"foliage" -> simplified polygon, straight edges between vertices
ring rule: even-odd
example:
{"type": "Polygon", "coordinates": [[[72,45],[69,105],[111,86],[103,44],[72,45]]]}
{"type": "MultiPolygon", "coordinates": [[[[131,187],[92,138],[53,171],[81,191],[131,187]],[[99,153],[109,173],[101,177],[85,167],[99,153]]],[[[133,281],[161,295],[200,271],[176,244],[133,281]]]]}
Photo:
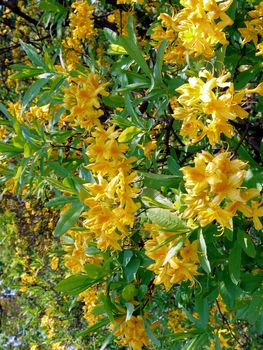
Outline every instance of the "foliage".
{"type": "MultiPolygon", "coordinates": [[[[7,66],[5,100],[0,106],[2,114],[0,127],[1,177],[2,195],[5,201],[16,200],[26,211],[21,222],[20,214],[9,203],[3,217],[9,224],[3,235],[5,241],[3,261],[14,260],[14,264],[2,268],[8,283],[20,280],[20,289],[16,287],[15,300],[28,320],[22,342],[33,349],[99,348],[164,349],[261,349],[260,336],[262,332],[262,271],[261,238],[263,209],[261,192],[262,156],[262,24],[263,2],[186,0],[166,2],[137,0],[61,2],[45,0],[33,5],[38,8],[20,43],[18,59],[9,51],[8,58],[14,64],[7,66]],[[16,82],[18,97],[8,89],[16,82]],[[30,209],[33,216],[30,228],[26,226],[30,209]],[[80,300],[87,326],[80,319],[80,300]],[[31,302],[25,296],[37,302],[33,318],[31,302]],[[60,331],[55,335],[53,323],[61,324],[60,331]],[[28,333],[30,327],[36,329],[34,339],[28,333]],[[15,240],[15,252],[11,246],[11,239],[15,240]],[[45,265],[51,257],[51,269],[45,265]],[[29,258],[20,258],[26,251],[29,258]],[[94,341],[93,333],[100,333],[94,341]]],[[[14,6],[4,1],[1,11],[5,13],[3,25],[15,24],[13,40],[21,29],[19,18],[28,21],[22,10],[25,3],[14,6]]],[[[5,36],[3,40],[7,44],[11,37],[5,36]]]]}

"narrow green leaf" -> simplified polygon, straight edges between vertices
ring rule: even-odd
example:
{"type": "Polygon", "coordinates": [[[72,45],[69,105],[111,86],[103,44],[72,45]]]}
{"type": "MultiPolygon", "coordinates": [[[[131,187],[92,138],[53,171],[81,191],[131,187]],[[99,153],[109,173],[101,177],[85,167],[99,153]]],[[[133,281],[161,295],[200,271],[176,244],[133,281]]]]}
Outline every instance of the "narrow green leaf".
{"type": "Polygon", "coordinates": [[[38,79],[38,80],[34,82],[26,92],[24,96],[22,101],[22,105],[20,113],[20,115],[22,115],[28,104],[37,96],[40,91],[42,87],[48,83],[49,79],[38,79]]]}
{"type": "Polygon", "coordinates": [[[98,282],[98,280],[94,280],[87,277],[87,275],[81,274],[77,274],[79,275],[74,275],[67,278],[61,281],[56,285],[55,290],[66,294],[73,295],[77,295],[87,289],[93,285],[98,282]]]}
{"type": "Polygon", "coordinates": [[[102,345],[99,350],[105,350],[110,342],[111,342],[114,336],[114,334],[123,322],[122,320],[121,322],[120,322],[117,324],[116,325],[112,331],[107,337],[104,341],[102,345]]]}
{"type": "Polygon", "coordinates": [[[3,142],[0,142],[0,152],[3,153],[23,153],[24,151],[24,149],[19,147],[14,146],[3,142]]]}
{"type": "Polygon", "coordinates": [[[249,256],[253,258],[256,256],[256,249],[252,240],[250,236],[243,231],[242,229],[238,228],[238,230],[237,234],[238,240],[243,251],[249,256]]]}
{"type": "Polygon", "coordinates": [[[201,265],[205,272],[207,273],[211,273],[211,268],[210,263],[207,256],[207,250],[206,243],[202,232],[200,229],[199,238],[199,246],[201,253],[201,265]]]}
{"type": "Polygon", "coordinates": [[[101,249],[100,251],[97,247],[93,246],[89,246],[89,247],[85,249],[85,253],[88,255],[94,255],[99,254],[101,253],[101,249]]]}
{"type": "Polygon", "coordinates": [[[156,62],[154,68],[153,72],[153,76],[155,81],[155,85],[159,85],[159,86],[163,84],[162,73],[163,60],[164,52],[166,47],[167,41],[167,39],[166,39],[162,41],[158,49],[157,54],[156,62]]]}
{"type": "Polygon", "coordinates": [[[125,303],[126,308],[127,310],[126,314],[126,318],[125,321],[126,321],[130,320],[135,309],[134,305],[131,303],[125,303]]]}
{"type": "Polygon", "coordinates": [[[198,350],[203,349],[203,346],[207,344],[209,337],[210,336],[206,333],[199,335],[194,338],[189,342],[186,345],[183,349],[184,350],[198,350]]]}
{"type": "Polygon", "coordinates": [[[182,220],[178,217],[178,215],[174,213],[167,209],[157,208],[151,208],[147,210],[147,215],[150,220],[154,223],[158,224],[160,227],[172,230],[174,229],[183,230],[181,229],[189,230],[182,220]]]}
{"type": "Polygon", "coordinates": [[[148,320],[144,320],[144,324],[145,326],[146,332],[149,338],[154,345],[159,348],[161,345],[160,341],[158,340],[154,334],[151,329],[151,325],[149,321],[148,320]]]}
{"type": "Polygon", "coordinates": [[[230,277],[233,283],[236,285],[239,283],[240,279],[241,258],[241,248],[238,242],[239,241],[236,241],[232,249],[231,253],[229,257],[229,269],[230,277]]]}
{"type": "Polygon", "coordinates": [[[129,93],[126,92],[125,95],[125,106],[132,119],[132,120],[137,127],[144,129],[145,127],[144,125],[137,114],[134,108],[130,99],[129,93]]]}
{"type": "Polygon", "coordinates": [[[79,201],[78,197],[76,196],[61,196],[53,198],[46,203],[45,206],[50,208],[51,207],[60,207],[65,205],[65,204],[74,202],[79,201]]]}
{"type": "Polygon", "coordinates": [[[171,258],[176,255],[177,255],[177,254],[183,245],[183,244],[185,240],[185,238],[181,238],[176,244],[177,245],[175,245],[170,249],[169,250],[167,254],[163,263],[163,266],[168,263],[171,258]]]}
{"type": "Polygon", "coordinates": [[[79,218],[81,213],[85,207],[82,203],[78,202],[74,202],[71,206],[60,218],[56,226],[55,231],[55,236],[61,236],[77,222],[79,218]]]}
{"type": "Polygon", "coordinates": [[[51,178],[48,177],[44,179],[50,184],[50,185],[56,189],[60,190],[62,192],[66,192],[74,194],[76,194],[76,191],[74,190],[70,187],[64,185],[61,181],[51,178]]]}
{"type": "Polygon", "coordinates": [[[144,203],[146,205],[150,207],[155,207],[167,209],[173,209],[173,204],[168,198],[164,196],[158,191],[154,189],[150,188],[145,188],[147,189],[144,189],[141,196],[144,203]]]}
{"type": "Polygon", "coordinates": [[[33,65],[38,66],[42,66],[40,67],[46,68],[46,67],[42,59],[38,54],[34,47],[32,45],[24,43],[21,39],[20,42],[22,48],[25,52],[30,60],[33,64],[33,65]]]}
{"type": "Polygon", "coordinates": [[[209,308],[208,299],[206,298],[200,298],[195,301],[195,309],[199,315],[199,317],[196,323],[198,328],[205,329],[206,329],[208,324],[209,318],[209,308]]]}
{"type": "Polygon", "coordinates": [[[78,336],[83,337],[89,335],[89,334],[94,332],[106,325],[110,323],[110,320],[107,318],[105,318],[103,319],[94,325],[85,330],[78,333],[78,336]]]}
{"type": "Polygon", "coordinates": [[[118,141],[121,142],[126,142],[130,141],[133,137],[142,131],[142,129],[135,126],[131,126],[122,131],[120,135],[119,136],[118,141]]]}
{"type": "Polygon", "coordinates": [[[11,121],[13,121],[13,116],[11,114],[1,102],[0,105],[0,111],[11,121]]]}
{"type": "Polygon", "coordinates": [[[152,75],[151,71],[146,62],[144,58],[141,50],[138,44],[136,44],[132,41],[131,41],[129,37],[124,36],[120,36],[118,43],[125,48],[125,49],[131,58],[133,58],[138,65],[148,77],[152,80],[152,75]]]}
{"type": "Polygon", "coordinates": [[[148,187],[156,189],[161,189],[162,187],[177,188],[179,184],[182,180],[182,176],[179,172],[178,175],[171,175],[159,174],[149,173],[142,171],[138,171],[138,173],[142,175],[144,178],[144,183],[146,187],[148,187]]]}

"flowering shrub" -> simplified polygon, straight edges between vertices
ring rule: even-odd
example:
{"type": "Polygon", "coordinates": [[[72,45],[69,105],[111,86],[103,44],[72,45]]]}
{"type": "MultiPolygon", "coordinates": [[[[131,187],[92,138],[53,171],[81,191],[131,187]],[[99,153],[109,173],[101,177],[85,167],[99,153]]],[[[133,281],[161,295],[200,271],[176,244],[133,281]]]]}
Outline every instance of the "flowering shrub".
{"type": "MultiPolygon", "coordinates": [[[[26,200],[26,209],[31,210],[30,198],[37,198],[46,204],[41,217],[51,208],[60,214],[57,223],[51,215],[47,221],[36,220],[34,231],[41,234],[42,243],[51,242],[50,268],[54,276],[64,273],[64,278],[56,286],[51,298],[57,298],[58,291],[81,305],[84,320],[78,324],[77,343],[54,330],[59,318],[54,304],[41,313],[39,325],[50,341],[30,343],[31,349],[73,349],[86,345],[91,349],[128,348],[132,350],[149,349],[260,349],[262,344],[258,335],[262,334],[262,258],[260,253],[263,209],[262,190],[262,99],[263,93],[262,72],[262,2],[229,0],[133,1],[68,1],[44,0],[39,2],[37,25],[53,34],[45,45],[36,44],[38,37],[19,41],[26,56],[25,64],[17,61],[7,68],[13,70],[7,81],[7,87],[17,81],[19,96],[10,95],[10,100],[1,105],[0,152],[1,183],[3,194],[10,193],[26,200]],[[43,221],[50,232],[48,238],[43,232],[43,221]],[[99,340],[91,340],[97,331],[99,340]]],[[[37,282],[37,270],[28,266],[20,275],[22,293],[37,282]]],[[[5,19],[10,13],[4,8],[5,19]]],[[[14,53],[10,53],[10,59],[15,59],[14,53]]]]}

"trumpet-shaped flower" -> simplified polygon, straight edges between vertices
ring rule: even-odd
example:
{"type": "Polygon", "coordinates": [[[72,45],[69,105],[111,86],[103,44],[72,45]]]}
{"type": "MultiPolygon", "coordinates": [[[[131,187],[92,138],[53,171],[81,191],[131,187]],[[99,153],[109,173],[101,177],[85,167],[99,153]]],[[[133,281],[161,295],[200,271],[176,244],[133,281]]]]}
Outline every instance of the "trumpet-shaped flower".
{"type": "Polygon", "coordinates": [[[259,195],[259,192],[255,189],[244,190],[242,186],[246,173],[246,163],[238,159],[230,159],[230,152],[221,152],[214,157],[209,153],[204,151],[200,154],[198,154],[194,160],[194,167],[188,166],[182,168],[181,170],[184,174],[185,186],[187,193],[185,200],[187,207],[184,213],[184,217],[190,219],[196,219],[200,222],[201,226],[205,226],[214,221],[218,222],[222,227],[226,227],[232,229],[232,218],[239,211],[247,217],[252,218],[256,229],[262,227],[258,217],[262,216],[263,212],[261,202],[251,200],[259,195]]]}

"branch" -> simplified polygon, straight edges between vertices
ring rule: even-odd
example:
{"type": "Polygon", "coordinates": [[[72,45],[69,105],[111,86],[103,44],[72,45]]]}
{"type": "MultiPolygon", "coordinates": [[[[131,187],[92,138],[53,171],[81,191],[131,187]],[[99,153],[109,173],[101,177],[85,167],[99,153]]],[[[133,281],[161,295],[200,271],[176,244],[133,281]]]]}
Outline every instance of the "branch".
{"type": "Polygon", "coordinates": [[[218,310],[223,323],[224,324],[226,325],[230,333],[235,340],[239,345],[242,348],[240,349],[244,349],[243,345],[240,342],[232,330],[230,325],[227,319],[222,312],[218,301],[216,298],[216,305],[218,310]]]}
{"type": "Polygon", "coordinates": [[[27,21],[35,25],[36,26],[38,25],[38,21],[35,19],[27,15],[26,13],[22,12],[20,8],[15,4],[10,1],[2,0],[0,0],[0,5],[6,6],[8,8],[15,14],[23,18],[27,21]]]}

